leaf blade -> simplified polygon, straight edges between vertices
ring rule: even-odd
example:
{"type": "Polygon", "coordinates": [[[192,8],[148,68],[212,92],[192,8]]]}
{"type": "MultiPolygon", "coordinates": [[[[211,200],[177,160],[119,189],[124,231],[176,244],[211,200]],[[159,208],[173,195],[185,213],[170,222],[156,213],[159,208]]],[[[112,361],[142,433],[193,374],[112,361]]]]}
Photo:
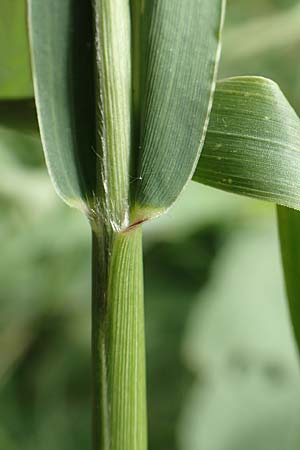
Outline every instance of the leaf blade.
{"type": "Polygon", "coordinates": [[[295,112],[282,93],[277,85],[269,80],[259,77],[238,77],[225,80],[218,83],[208,133],[202,154],[193,177],[194,180],[226,191],[277,203],[291,208],[300,209],[300,187],[299,178],[300,156],[300,122],[295,112]]]}
{"type": "Polygon", "coordinates": [[[230,192],[277,203],[279,233],[286,288],[291,319],[298,349],[300,349],[300,304],[299,300],[300,284],[300,244],[299,240],[300,222],[300,185],[299,181],[300,165],[300,120],[276,84],[266,79],[255,77],[241,77],[229,79],[219,82],[216,92],[213,110],[204,148],[193,179],[204,184],[230,192]]]}
{"type": "Polygon", "coordinates": [[[145,39],[147,48],[141,51],[146,58],[145,80],[141,90],[145,96],[143,109],[141,113],[141,125],[139,161],[136,176],[136,193],[132,216],[141,219],[159,215],[172,205],[190,178],[201,150],[208,121],[220,51],[220,35],[224,16],[225,2],[221,0],[190,1],[188,5],[179,1],[145,2],[142,18],[148,34],[145,39]],[[201,97],[201,103],[194,100],[201,97]]]}
{"type": "Polygon", "coordinates": [[[299,238],[300,224],[300,212],[289,208],[278,206],[277,211],[278,230],[279,234],[282,260],[285,282],[290,314],[297,345],[300,351],[300,242],[299,238]]]}
{"type": "Polygon", "coordinates": [[[36,0],[28,0],[28,18],[35,96],[41,136],[48,170],[57,193],[66,203],[84,210],[90,201],[95,182],[95,175],[93,171],[96,155],[92,150],[94,143],[94,133],[93,129],[94,117],[94,104],[92,98],[92,82],[93,76],[91,23],[92,19],[90,2],[75,2],[74,0],[43,2],[36,0]],[[79,24],[81,33],[77,33],[79,24]]]}

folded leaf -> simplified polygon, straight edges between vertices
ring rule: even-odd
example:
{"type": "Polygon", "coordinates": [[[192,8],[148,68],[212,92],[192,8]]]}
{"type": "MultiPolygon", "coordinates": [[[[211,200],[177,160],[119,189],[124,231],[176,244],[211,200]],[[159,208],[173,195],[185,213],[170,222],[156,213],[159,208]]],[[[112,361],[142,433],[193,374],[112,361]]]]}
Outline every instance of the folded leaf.
{"type": "Polygon", "coordinates": [[[278,219],[281,248],[289,307],[297,343],[300,350],[300,242],[299,238],[300,226],[300,212],[295,210],[300,208],[300,120],[276,84],[267,79],[252,77],[242,77],[225,80],[218,83],[210,122],[204,148],[193,179],[208,185],[227,191],[277,203],[284,206],[278,206],[278,219]]]}
{"type": "Polygon", "coordinates": [[[141,43],[134,42],[134,83],[134,89],[136,93],[134,104],[136,109],[140,95],[140,123],[136,141],[140,148],[135,177],[136,184],[135,201],[132,213],[132,220],[138,221],[159,215],[172,205],[192,175],[203,145],[213,94],[220,51],[220,34],[225,6],[224,0],[168,0],[160,1],[147,0],[142,2],[132,0],[134,29],[141,30],[141,43]]]}
{"type": "Polygon", "coordinates": [[[204,148],[193,178],[196,181],[227,191],[273,202],[296,209],[300,209],[300,120],[276,84],[269,80],[257,77],[241,77],[224,80],[218,83],[204,148]]]}
{"type": "Polygon", "coordinates": [[[29,8],[29,26],[33,67],[36,103],[43,145],[49,171],[58,194],[69,204],[81,208],[89,215],[98,220],[100,215],[102,220],[116,230],[126,227],[129,205],[129,173],[131,126],[131,75],[130,50],[131,44],[130,11],[128,1],[122,0],[114,0],[79,2],[75,0],[56,0],[52,1],[28,0],[29,8]]]}

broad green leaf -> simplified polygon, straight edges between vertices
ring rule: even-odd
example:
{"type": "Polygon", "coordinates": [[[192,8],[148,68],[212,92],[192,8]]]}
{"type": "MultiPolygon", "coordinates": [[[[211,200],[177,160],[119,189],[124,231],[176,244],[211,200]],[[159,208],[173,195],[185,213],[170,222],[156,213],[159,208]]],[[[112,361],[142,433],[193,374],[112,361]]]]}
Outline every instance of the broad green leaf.
{"type": "Polygon", "coordinates": [[[274,202],[280,205],[278,214],[283,263],[291,315],[297,342],[300,349],[300,318],[299,297],[300,287],[299,280],[300,248],[298,235],[300,230],[300,213],[290,208],[300,209],[300,120],[276,84],[263,78],[249,78],[243,77],[225,80],[219,83],[216,92],[214,105],[204,148],[194,176],[194,180],[230,192],[274,202]]]}
{"type": "Polygon", "coordinates": [[[298,211],[280,206],[277,208],[278,214],[278,224],[281,247],[282,260],[284,269],[286,289],[291,317],[297,344],[300,350],[300,237],[300,213],[298,211]]]}
{"type": "Polygon", "coordinates": [[[29,18],[36,102],[43,145],[49,170],[57,191],[67,203],[89,210],[89,214],[102,218],[114,230],[125,229],[129,224],[129,199],[132,207],[131,224],[160,214],[171,206],[191,176],[202,147],[210,113],[220,50],[220,36],[226,0],[190,0],[189,6],[180,1],[146,2],[118,0],[93,1],[94,17],[91,6],[73,0],[46,2],[29,0],[29,18]],[[93,56],[95,60],[96,72],[93,78],[93,56]],[[131,200],[128,195],[132,185],[131,200]]]}
{"type": "Polygon", "coordinates": [[[85,209],[85,204],[90,202],[95,186],[95,168],[96,162],[93,87],[93,63],[92,8],[89,2],[78,2],[74,0],[54,0],[48,1],[28,0],[28,14],[35,94],[41,136],[47,164],[53,182],[57,192],[69,205],[85,209]]]}
{"type": "Polygon", "coordinates": [[[0,99],[12,99],[31,97],[33,96],[33,91],[30,67],[30,63],[26,24],[26,0],[1,0],[0,13],[0,58],[1,62],[0,67],[0,99]]]}
{"type": "Polygon", "coordinates": [[[132,1],[133,13],[133,28],[141,30],[141,42],[139,46],[134,40],[134,90],[138,92],[134,100],[134,107],[140,106],[140,123],[135,130],[135,144],[140,148],[135,176],[136,189],[132,214],[132,221],[141,221],[160,214],[166,210],[173,204],[191,176],[202,148],[211,106],[220,51],[220,36],[225,6],[224,0],[189,0],[139,1],[132,1]],[[143,69],[138,71],[137,64],[143,69]]]}
{"type": "Polygon", "coordinates": [[[131,74],[130,51],[131,43],[130,8],[126,0],[79,2],[75,0],[53,1],[28,0],[29,8],[29,21],[36,102],[43,145],[50,174],[58,193],[68,204],[79,207],[98,219],[100,214],[104,221],[117,231],[128,226],[129,192],[129,171],[131,127],[131,74]]]}
{"type": "Polygon", "coordinates": [[[227,191],[273,202],[300,210],[300,120],[276,84],[269,80],[257,77],[241,77],[224,80],[218,83],[212,112],[204,148],[193,178],[196,181],[227,191]]]}

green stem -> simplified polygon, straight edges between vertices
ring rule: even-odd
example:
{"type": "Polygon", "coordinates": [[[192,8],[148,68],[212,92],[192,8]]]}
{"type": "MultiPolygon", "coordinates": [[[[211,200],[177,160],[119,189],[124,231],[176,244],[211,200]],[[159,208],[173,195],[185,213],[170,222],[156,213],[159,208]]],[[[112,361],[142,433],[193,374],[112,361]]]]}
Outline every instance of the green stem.
{"type": "Polygon", "coordinates": [[[146,398],[145,375],[145,356],[143,288],[142,245],[142,236],[140,226],[129,231],[118,233],[113,233],[108,247],[102,235],[93,234],[93,253],[92,336],[93,378],[93,450],[146,450],[147,444],[146,398]]]}
{"type": "Polygon", "coordinates": [[[106,303],[107,285],[107,271],[105,241],[103,234],[99,233],[93,232],[92,237],[92,378],[93,400],[93,411],[92,415],[93,423],[93,450],[101,449],[105,450],[109,448],[108,424],[107,391],[106,359],[105,330],[106,303]]]}

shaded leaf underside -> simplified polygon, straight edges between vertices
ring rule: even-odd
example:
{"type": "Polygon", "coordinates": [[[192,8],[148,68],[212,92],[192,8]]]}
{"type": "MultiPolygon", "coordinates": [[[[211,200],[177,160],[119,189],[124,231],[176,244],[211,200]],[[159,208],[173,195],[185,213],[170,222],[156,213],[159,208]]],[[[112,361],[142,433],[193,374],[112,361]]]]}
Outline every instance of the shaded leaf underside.
{"type": "Polygon", "coordinates": [[[34,0],[28,0],[28,6],[30,39],[36,104],[43,147],[49,172],[57,192],[69,205],[83,208],[91,193],[95,190],[95,165],[96,157],[94,128],[93,63],[92,8],[89,2],[76,2],[72,0],[53,0],[49,2],[34,0]]]}

